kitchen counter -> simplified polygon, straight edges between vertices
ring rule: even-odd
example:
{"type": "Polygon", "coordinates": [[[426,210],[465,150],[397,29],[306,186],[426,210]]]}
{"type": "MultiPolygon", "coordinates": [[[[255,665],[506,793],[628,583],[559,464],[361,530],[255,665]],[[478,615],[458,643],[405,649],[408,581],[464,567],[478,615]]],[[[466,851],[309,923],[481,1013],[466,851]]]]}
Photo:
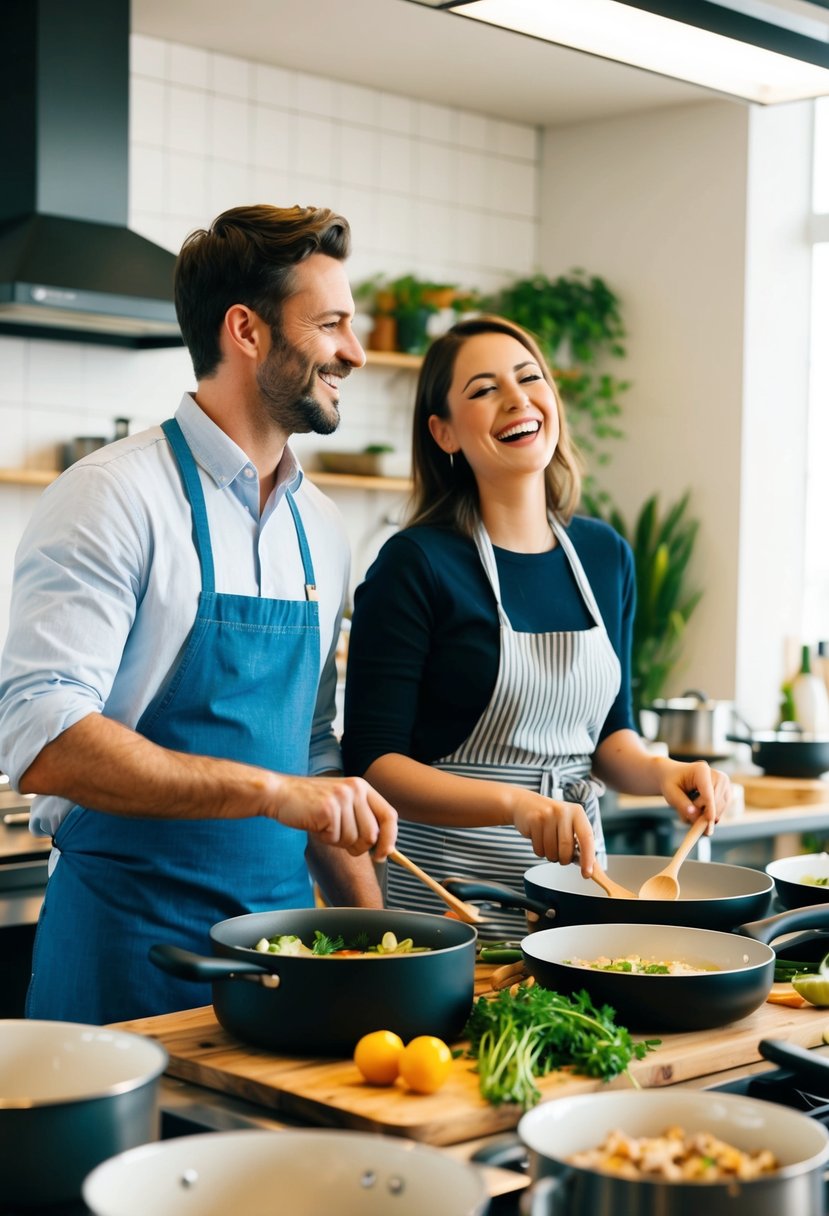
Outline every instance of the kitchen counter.
{"type": "MultiPolygon", "coordinates": [[[[720,820],[714,838],[718,844],[727,845],[801,835],[805,833],[829,835],[829,782],[826,800],[809,804],[800,803],[772,808],[756,808],[746,801],[745,809],[735,816],[720,820]]],[[[607,833],[629,830],[654,833],[657,853],[665,856],[672,854],[679,844],[686,829],[674,811],[661,796],[642,796],[612,794],[602,801],[602,818],[607,833]]],[[[711,837],[702,837],[694,855],[701,860],[711,860],[711,837]]],[[[797,846],[787,841],[781,856],[801,851],[797,846]]]]}
{"type": "MultiPolygon", "coordinates": [[[[211,1007],[119,1024],[120,1028],[156,1037],[170,1052],[170,1063],[162,1082],[161,1099],[166,1135],[250,1127],[273,1128],[319,1125],[412,1136],[464,1160],[515,1127],[519,1115],[512,1107],[489,1107],[480,1097],[470,1060],[457,1058],[447,1088],[425,1098],[363,1086],[350,1060],[304,1060],[246,1046],[218,1026],[211,1007]]],[[[827,1055],[829,1048],[821,1045],[827,1011],[766,1004],[741,1022],[716,1030],[664,1036],[658,1051],[631,1066],[640,1084],[647,1087],[682,1084],[701,1089],[770,1070],[770,1065],[759,1057],[757,1043],[764,1038],[781,1038],[827,1055]]],[[[511,1171],[487,1169],[487,1184],[492,1195],[502,1197],[492,1214],[517,1212],[515,1195],[527,1186],[526,1178],[511,1171]]],[[[544,1101],[604,1089],[603,1083],[564,1072],[539,1080],[544,1101]]],[[[492,968],[477,968],[476,992],[487,991],[492,968]]],[[[628,1081],[622,1076],[610,1084],[612,1089],[626,1088],[628,1081]]]]}

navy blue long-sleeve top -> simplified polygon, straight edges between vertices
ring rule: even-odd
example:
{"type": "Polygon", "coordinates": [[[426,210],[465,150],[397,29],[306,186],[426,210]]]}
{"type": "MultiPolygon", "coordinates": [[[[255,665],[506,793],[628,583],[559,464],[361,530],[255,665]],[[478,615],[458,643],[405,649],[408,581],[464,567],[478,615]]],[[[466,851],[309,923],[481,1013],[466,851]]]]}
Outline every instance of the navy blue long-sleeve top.
{"type": "MultiPolygon", "coordinates": [[[[344,760],[346,773],[362,775],[377,757],[396,752],[428,764],[450,754],[468,737],[491,699],[499,666],[499,625],[495,599],[472,539],[448,528],[421,525],[399,532],[386,542],[356,593],[350,638],[345,704],[344,760]]],[[[634,729],[631,705],[630,649],[635,600],[634,564],[630,548],[612,527],[594,519],[574,517],[567,530],[584,568],[622,670],[621,688],[600,732],[600,740],[619,729],[634,729]]],[[[525,554],[494,548],[503,606],[514,630],[527,632],[578,631],[594,626],[561,545],[541,554],[525,554]]]]}

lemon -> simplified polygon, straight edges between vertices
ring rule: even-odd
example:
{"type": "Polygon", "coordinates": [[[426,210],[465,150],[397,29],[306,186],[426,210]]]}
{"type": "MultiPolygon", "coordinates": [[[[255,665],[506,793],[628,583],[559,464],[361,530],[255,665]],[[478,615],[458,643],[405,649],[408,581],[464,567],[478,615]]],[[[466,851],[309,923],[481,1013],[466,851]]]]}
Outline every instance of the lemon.
{"type": "Polygon", "coordinates": [[[807,974],[794,977],[792,981],[792,986],[796,992],[811,1004],[820,1007],[829,1006],[829,978],[818,974],[807,974]]]}
{"type": "Polygon", "coordinates": [[[398,1076],[399,1068],[399,1059],[404,1049],[403,1041],[396,1033],[386,1030],[379,1030],[365,1035],[357,1043],[354,1052],[354,1062],[365,1080],[374,1085],[392,1085],[398,1076]]]}

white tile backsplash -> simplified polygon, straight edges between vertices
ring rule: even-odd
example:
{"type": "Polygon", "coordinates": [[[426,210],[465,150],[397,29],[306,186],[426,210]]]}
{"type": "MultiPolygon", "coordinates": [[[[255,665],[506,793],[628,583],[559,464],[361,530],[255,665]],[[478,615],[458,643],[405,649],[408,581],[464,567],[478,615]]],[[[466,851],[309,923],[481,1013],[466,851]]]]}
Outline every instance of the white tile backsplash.
{"type": "Polygon", "coordinates": [[[336,82],[320,76],[299,72],[296,74],[295,93],[295,108],[301,114],[313,114],[326,117],[331,117],[336,113],[335,100],[336,82]]]}
{"type": "Polygon", "coordinates": [[[213,96],[210,117],[208,121],[208,146],[214,157],[246,165],[250,164],[251,108],[246,101],[222,96],[213,96]]]}
{"type": "MultiPolygon", "coordinates": [[[[9,337],[0,339],[0,403],[20,406],[24,400],[25,373],[29,344],[23,339],[9,337]]],[[[5,459],[1,463],[6,464],[13,463],[5,459]]],[[[7,437],[8,433],[5,427],[3,433],[7,437]]]]}
{"type": "Polygon", "coordinates": [[[254,63],[240,58],[212,52],[209,56],[209,83],[215,93],[247,100],[252,97],[254,85],[254,63]]]}
{"type": "Polygon", "coordinates": [[[295,108],[296,86],[296,73],[289,69],[262,64],[253,64],[253,97],[259,103],[288,108],[295,108]]]}
{"type": "Polygon", "coordinates": [[[169,149],[204,156],[208,127],[208,110],[205,104],[205,95],[203,91],[180,85],[171,85],[168,90],[167,133],[166,145],[169,149]]]}
{"type": "Polygon", "coordinates": [[[139,34],[133,34],[130,38],[130,70],[132,75],[152,77],[163,80],[168,78],[168,55],[170,44],[155,38],[139,34]]]}
{"type": "Polygon", "coordinates": [[[209,82],[209,53],[199,48],[174,43],[169,46],[169,78],[171,82],[186,85],[203,90],[207,89],[209,82]]]}
{"type": "MultiPolygon", "coordinates": [[[[135,34],[131,41],[130,227],[175,252],[191,229],[206,225],[225,208],[252,202],[330,206],[350,219],[354,251],[348,270],[353,284],[379,271],[394,277],[407,272],[489,291],[536,268],[538,135],[533,127],[293,70],[265,65],[135,34]]],[[[1,466],[47,468],[54,463],[64,442],[80,433],[111,435],[115,416],[129,416],[134,432],[173,414],[183,391],[196,387],[186,350],[132,351],[78,343],[0,337],[0,425],[3,434],[1,466]]],[[[332,437],[300,436],[295,442],[302,459],[312,468],[320,448],[358,449],[372,442],[391,442],[400,452],[409,452],[414,374],[371,368],[357,372],[344,388],[341,428],[332,437]]],[[[353,550],[353,584],[359,581],[389,528],[386,518],[400,518],[405,496],[363,490],[333,491],[346,522],[353,550]]],[[[0,485],[0,640],[4,636],[14,551],[39,491],[0,485]]]]}
{"type": "Polygon", "coordinates": [[[136,76],[132,76],[130,83],[129,98],[129,136],[131,145],[137,143],[161,147],[165,139],[166,108],[165,107],[167,86],[160,80],[136,76]]]}

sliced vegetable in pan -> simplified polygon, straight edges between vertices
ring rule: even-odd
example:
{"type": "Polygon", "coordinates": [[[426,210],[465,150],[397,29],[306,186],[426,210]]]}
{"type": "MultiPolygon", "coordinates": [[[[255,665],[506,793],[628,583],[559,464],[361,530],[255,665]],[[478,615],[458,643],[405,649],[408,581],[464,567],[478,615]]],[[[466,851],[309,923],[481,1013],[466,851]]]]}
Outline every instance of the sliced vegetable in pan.
{"type": "Polygon", "coordinates": [[[428,952],[430,947],[415,946],[411,937],[399,941],[393,932],[386,932],[379,943],[370,946],[367,940],[356,941],[347,948],[341,935],[333,939],[320,930],[314,930],[314,942],[309,947],[297,935],[280,935],[269,938],[262,937],[252,949],[262,953],[293,956],[342,957],[395,955],[428,952]]]}

